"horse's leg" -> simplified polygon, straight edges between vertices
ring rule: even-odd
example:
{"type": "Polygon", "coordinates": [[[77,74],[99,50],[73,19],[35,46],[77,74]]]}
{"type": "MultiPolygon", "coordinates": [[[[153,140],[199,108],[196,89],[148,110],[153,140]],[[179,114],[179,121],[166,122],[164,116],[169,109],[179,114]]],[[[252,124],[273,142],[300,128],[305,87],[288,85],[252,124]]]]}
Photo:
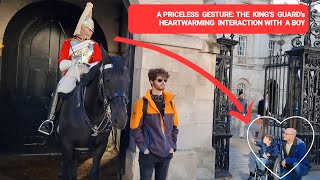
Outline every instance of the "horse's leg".
{"type": "MultiPolygon", "coordinates": [[[[63,172],[63,156],[61,160],[60,158],[60,163],[58,169],[58,179],[61,180],[62,180],[63,172]]],[[[57,138],[58,145],[57,143],[58,152],[64,153],[62,151],[62,147],[61,142],[58,141],[61,140],[57,138]]]]}
{"type": "Polygon", "coordinates": [[[99,174],[100,162],[104,152],[107,146],[109,133],[108,134],[107,136],[103,135],[102,135],[104,138],[101,143],[97,146],[93,152],[93,161],[92,168],[89,175],[91,180],[98,180],[99,178],[99,174]]]}
{"type": "Polygon", "coordinates": [[[59,163],[58,175],[58,179],[61,180],[62,180],[63,176],[63,167],[64,169],[63,164],[63,158],[60,164],[59,163]]]}
{"type": "Polygon", "coordinates": [[[62,142],[62,152],[63,160],[62,167],[63,165],[62,178],[64,180],[70,180],[72,179],[73,161],[73,148],[71,144],[71,143],[66,142],[62,142]]]}
{"type": "Polygon", "coordinates": [[[73,163],[72,167],[73,165],[72,169],[73,167],[72,172],[72,176],[74,180],[77,180],[77,169],[80,156],[80,152],[79,152],[75,150],[73,152],[73,163]]]}
{"type": "MultiPolygon", "coordinates": [[[[57,143],[55,145],[57,149],[58,152],[62,152],[61,146],[62,147],[61,143],[61,139],[58,132],[57,133],[57,129],[59,124],[59,119],[57,118],[54,129],[55,129],[54,134],[55,138],[57,143]]],[[[63,165],[63,159],[61,159],[61,161],[59,165],[58,172],[58,179],[60,180],[62,179],[63,165]]]]}

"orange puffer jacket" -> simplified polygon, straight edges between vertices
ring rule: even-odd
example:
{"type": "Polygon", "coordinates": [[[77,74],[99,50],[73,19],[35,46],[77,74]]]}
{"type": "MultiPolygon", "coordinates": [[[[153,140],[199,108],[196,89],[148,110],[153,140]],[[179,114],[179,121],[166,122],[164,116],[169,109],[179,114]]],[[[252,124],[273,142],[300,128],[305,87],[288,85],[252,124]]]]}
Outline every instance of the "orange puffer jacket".
{"type": "Polygon", "coordinates": [[[148,90],[145,96],[137,100],[134,105],[133,110],[131,116],[130,125],[131,133],[137,146],[142,154],[147,148],[152,153],[160,157],[164,157],[168,156],[170,148],[176,149],[177,138],[178,132],[178,117],[175,103],[171,100],[176,96],[166,91],[163,92],[165,104],[164,116],[162,116],[156,105],[152,99],[151,100],[150,90],[148,90]],[[143,106],[144,102],[143,98],[147,99],[148,104],[147,107],[147,113],[143,115],[143,106]]]}

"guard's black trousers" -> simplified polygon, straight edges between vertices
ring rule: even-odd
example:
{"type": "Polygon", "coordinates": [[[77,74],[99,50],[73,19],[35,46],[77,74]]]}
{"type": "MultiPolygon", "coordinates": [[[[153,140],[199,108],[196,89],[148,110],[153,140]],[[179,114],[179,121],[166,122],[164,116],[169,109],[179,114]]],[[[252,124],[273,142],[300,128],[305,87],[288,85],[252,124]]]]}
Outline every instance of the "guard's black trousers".
{"type": "Polygon", "coordinates": [[[169,164],[173,156],[173,154],[171,153],[166,157],[160,157],[155,155],[150,152],[151,153],[147,154],[139,153],[140,176],[140,180],[151,180],[152,176],[153,170],[155,170],[155,180],[166,180],[168,172],[169,166],[169,164]]]}

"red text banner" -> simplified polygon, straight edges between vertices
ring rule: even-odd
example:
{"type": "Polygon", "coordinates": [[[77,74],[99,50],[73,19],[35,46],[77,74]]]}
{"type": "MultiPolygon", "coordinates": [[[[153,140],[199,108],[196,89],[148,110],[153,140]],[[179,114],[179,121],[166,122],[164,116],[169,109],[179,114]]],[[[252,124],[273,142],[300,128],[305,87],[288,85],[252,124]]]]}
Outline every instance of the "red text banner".
{"type": "Polygon", "coordinates": [[[228,5],[167,5],[130,5],[128,12],[128,27],[130,32],[136,34],[173,34],[177,33],[196,34],[234,33],[235,34],[302,34],[308,32],[309,22],[308,6],[304,5],[244,5],[236,4],[228,5]]]}

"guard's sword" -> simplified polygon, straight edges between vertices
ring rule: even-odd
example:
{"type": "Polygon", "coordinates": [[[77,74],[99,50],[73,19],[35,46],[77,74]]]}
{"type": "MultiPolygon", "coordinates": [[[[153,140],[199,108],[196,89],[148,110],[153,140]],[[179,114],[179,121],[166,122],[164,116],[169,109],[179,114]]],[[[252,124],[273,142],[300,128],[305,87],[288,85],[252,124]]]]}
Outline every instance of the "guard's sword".
{"type": "MultiPolygon", "coordinates": [[[[64,30],[63,26],[61,25],[60,21],[57,21],[60,27],[61,28],[64,35],[67,40],[68,38],[68,36],[67,36],[65,31],[64,30]]],[[[72,46],[70,44],[71,51],[72,49],[73,56],[75,56],[75,53],[72,46]]]]}

